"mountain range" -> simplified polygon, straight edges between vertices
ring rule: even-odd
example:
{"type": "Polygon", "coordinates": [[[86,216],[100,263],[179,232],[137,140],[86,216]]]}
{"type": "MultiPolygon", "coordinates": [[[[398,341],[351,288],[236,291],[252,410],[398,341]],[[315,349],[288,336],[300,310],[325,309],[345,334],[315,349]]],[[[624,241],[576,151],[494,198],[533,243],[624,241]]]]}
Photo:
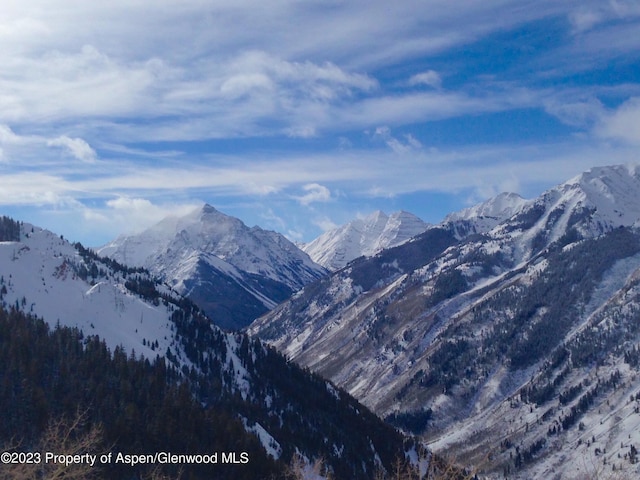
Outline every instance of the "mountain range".
{"type": "Polygon", "coordinates": [[[640,343],[640,168],[633,166],[595,167],[527,201],[513,194],[503,194],[480,205],[450,216],[405,243],[356,260],[337,271],[310,284],[252,324],[248,331],[276,347],[290,358],[336,383],[399,428],[423,435],[433,449],[475,467],[491,478],[599,478],[605,473],[631,478],[640,473],[636,464],[636,448],[640,442],[640,378],[638,374],[640,343]]]}
{"type": "Polygon", "coordinates": [[[311,242],[298,247],[280,234],[257,227],[247,227],[241,220],[227,215],[207,204],[182,217],[169,217],[141,233],[122,236],[95,250],[100,255],[109,257],[123,264],[145,268],[199,305],[220,326],[229,330],[240,330],[309,283],[361,256],[370,256],[383,249],[403,243],[426,229],[428,225],[413,214],[401,211],[388,215],[379,211],[326,232],[311,242]]]}
{"type": "MultiPolygon", "coordinates": [[[[412,435],[418,435],[431,449],[487,478],[633,478],[640,474],[636,452],[640,441],[640,195],[640,167],[620,165],[590,169],[528,201],[509,192],[450,215],[437,225],[428,225],[405,211],[387,216],[380,211],[327,233],[301,249],[279,234],[249,226],[206,205],[182,218],[169,218],[138,235],[122,237],[95,251],[70,243],[52,232],[4,217],[0,220],[0,343],[4,344],[0,397],[11,408],[0,423],[9,432],[74,404],[76,394],[103,413],[120,405],[116,426],[106,425],[116,438],[144,441],[130,429],[137,403],[113,395],[130,395],[145,376],[187,389],[193,405],[178,393],[166,393],[194,417],[214,419],[252,450],[256,463],[282,473],[298,457],[306,465],[324,458],[324,473],[339,478],[369,478],[406,460],[424,472],[435,464],[412,435]],[[76,378],[63,352],[51,353],[65,345],[77,365],[96,365],[95,354],[119,372],[103,385],[91,375],[92,385],[104,395],[97,398],[90,388],[62,386],[61,370],[76,378]],[[39,368],[49,372],[37,384],[26,383],[39,368]],[[22,353],[30,341],[39,345],[30,358],[22,353]],[[243,333],[224,331],[240,329],[257,318],[243,333]]],[[[241,478],[256,478],[249,468],[241,478]]],[[[234,478],[231,470],[219,478],[234,478]]]]}
{"type": "MultiPolygon", "coordinates": [[[[125,266],[39,227],[5,218],[0,219],[0,344],[5,346],[0,364],[0,399],[4,407],[0,442],[8,442],[45,426],[51,414],[70,415],[85,407],[92,421],[102,423],[113,445],[142,452],[154,448],[186,449],[201,434],[216,445],[259,445],[260,452],[251,449],[254,466],[230,472],[215,478],[261,478],[260,466],[266,465],[285,476],[289,464],[300,458],[304,466],[323,459],[325,470],[340,478],[369,478],[377,471],[391,471],[396,461],[409,455],[417,461],[418,444],[385,424],[353,398],[326,380],[303,370],[256,339],[219,329],[196,305],[141,267],[125,266]],[[144,410],[161,401],[161,397],[130,400],[132,394],[145,396],[147,387],[157,391],[166,380],[168,387],[182,384],[190,394],[185,398],[183,390],[169,395],[167,402],[178,402],[195,415],[192,419],[176,417],[155,420],[157,412],[144,410]],[[208,432],[184,431],[196,417],[218,422],[214,430],[208,432]],[[156,429],[146,438],[126,425],[147,429],[143,418],[152,419],[156,429]],[[103,380],[102,369],[118,369],[118,376],[103,380]],[[153,385],[139,389],[147,377],[155,379],[153,385]],[[157,433],[166,430],[171,424],[176,436],[157,433]]],[[[211,478],[212,472],[196,473],[188,478],[211,478]]],[[[150,472],[138,471],[146,479],[150,472]]]]}

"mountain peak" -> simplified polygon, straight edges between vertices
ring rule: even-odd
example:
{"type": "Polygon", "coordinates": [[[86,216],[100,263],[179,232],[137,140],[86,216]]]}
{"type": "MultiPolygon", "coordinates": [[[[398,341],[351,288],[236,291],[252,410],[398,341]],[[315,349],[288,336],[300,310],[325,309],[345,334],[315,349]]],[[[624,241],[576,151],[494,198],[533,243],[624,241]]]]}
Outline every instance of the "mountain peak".
{"type": "Polygon", "coordinates": [[[593,167],[577,175],[564,184],[580,184],[582,185],[590,183],[597,179],[607,183],[615,181],[615,178],[632,177],[638,177],[640,166],[635,164],[616,164],[618,165],[599,166],[593,167]]]}
{"type": "Polygon", "coordinates": [[[136,266],[142,266],[171,284],[181,293],[204,305],[204,309],[218,324],[228,328],[240,328],[309,282],[318,278],[326,273],[322,267],[313,263],[307,255],[281,235],[274,232],[267,232],[257,227],[249,228],[239,219],[222,213],[208,203],[182,217],[167,218],[140,234],[127,237],[121,237],[98,250],[99,254],[108,256],[120,262],[136,266]]]}
{"type": "Polygon", "coordinates": [[[416,216],[408,212],[400,211],[388,215],[378,209],[365,217],[356,219],[335,229],[326,232],[302,248],[315,262],[331,270],[336,270],[343,267],[352,260],[361,256],[370,256],[383,249],[398,245],[423,232],[429,226],[416,216]]]}
{"type": "Polygon", "coordinates": [[[597,210],[600,215],[613,216],[614,223],[625,224],[632,224],[640,219],[640,200],[638,193],[640,185],[640,173],[636,165],[616,165],[605,167],[595,167],[575,177],[564,184],[566,186],[572,186],[581,190],[587,199],[597,210]]]}
{"type": "Polygon", "coordinates": [[[200,210],[203,214],[214,213],[220,213],[216,208],[207,203],[205,203],[200,210]]]}
{"type": "Polygon", "coordinates": [[[418,223],[422,225],[428,225],[424,221],[417,216],[410,212],[403,210],[398,210],[400,211],[392,212],[388,217],[388,221],[391,221],[407,223],[418,223]]]}
{"type": "Polygon", "coordinates": [[[621,226],[632,226],[640,222],[640,173],[638,165],[612,165],[592,168],[578,175],[543,194],[540,201],[567,211],[590,210],[594,212],[589,225],[584,225],[579,228],[593,230],[600,233],[621,226]]]}
{"type": "Polygon", "coordinates": [[[191,224],[200,225],[197,227],[190,227],[201,229],[203,225],[216,224],[223,224],[244,225],[241,220],[224,213],[207,203],[206,203],[192,212],[192,214],[179,218],[176,226],[177,230],[185,228],[191,224]]]}
{"type": "Polygon", "coordinates": [[[450,214],[445,217],[445,222],[449,222],[457,220],[470,220],[480,218],[488,218],[495,219],[498,223],[509,218],[523,207],[528,202],[518,194],[510,192],[503,192],[498,195],[488,199],[481,203],[450,214]]]}

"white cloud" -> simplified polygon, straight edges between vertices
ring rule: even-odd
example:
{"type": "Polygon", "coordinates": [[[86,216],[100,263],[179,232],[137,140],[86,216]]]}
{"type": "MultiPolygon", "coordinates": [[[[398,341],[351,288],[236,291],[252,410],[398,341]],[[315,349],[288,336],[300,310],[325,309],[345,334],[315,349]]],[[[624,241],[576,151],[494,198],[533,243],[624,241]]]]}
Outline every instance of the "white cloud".
{"type": "Polygon", "coordinates": [[[97,153],[87,142],[80,138],[72,138],[63,135],[47,142],[47,146],[55,146],[64,147],[69,150],[72,155],[79,160],[89,163],[97,161],[97,153]]]}
{"type": "Polygon", "coordinates": [[[480,177],[478,181],[467,200],[466,203],[471,206],[477,204],[504,192],[515,193],[520,193],[522,189],[521,183],[513,168],[509,168],[510,171],[505,175],[497,179],[489,179],[485,177],[480,177]]]}
{"type": "MultiPolygon", "coordinates": [[[[80,171],[92,172],[98,168],[105,169],[101,174],[89,177],[62,166],[57,173],[23,172],[3,175],[0,204],[7,206],[34,206],[42,213],[44,222],[55,218],[64,225],[54,228],[51,223],[45,225],[73,239],[100,235],[104,242],[119,232],[146,227],[170,213],[184,213],[200,204],[203,195],[211,204],[228,203],[231,197],[260,201],[261,189],[270,189],[269,205],[278,205],[278,218],[287,218],[287,226],[301,214],[295,210],[302,204],[306,213],[305,221],[327,229],[336,225],[327,218],[318,216],[319,203],[331,202],[340,208],[336,192],[344,191],[347,202],[366,202],[371,198],[394,198],[417,192],[460,194],[480,199],[504,190],[518,190],[520,194],[534,193],[566,179],[594,165],[605,163],[626,163],[637,161],[636,146],[614,148],[585,141],[578,149],[572,143],[524,146],[489,146],[475,145],[453,149],[422,149],[402,154],[386,149],[353,149],[325,154],[293,155],[251,164],[240,156],[226,160],[227,166],[201,166],[198,161],[176,163],[171,167],[135,167],[123,162],[79,164],[80,171]],[[46,217],[47,212],[54,212],[56,217],[46,217]],[[295,190],[301,191],[300,195],[290,195],[295,190]]],[[[270,223],[279,230],[275,216],[270,223]]],[[[296,230],[308,231],[302,223],[296,230]]]]}
{"type": "Polygon", "coordinates": [[[261,90],[267,93],[271,93],[274,89],[275,86],[271,80],[267,75],[260,73],[237,74],[223,81],[220,90],[223,95],[228,96],[233,99],[236,99],[242,96],[251,94],[261,90]]]}
{"type": "Polygon", "coordinates": [[[261,212],[260,217],[266,221],[270,225],[274,225],[278,230],[283,231],[286,229],[286,223],[283,218],[282,218],[275,213],[272,208],[267,208],[261,212]]]}
{"type": "MultiPolygon", "coordinates": [[[[596,69],[619,71],[623,71],[624,67],[616,65],[620,60],[626,58],[629,63],[635,62],[640,48],[640,37],[636,34],[640,26],[640,7],[637,12],[621,21],[617,15],[608,14],[598,23],[574,36],[574,41],[561,44],[556,48],[543,55],[540,62],[533,66],[545,73],[553,74],[561,83],[566,75],[578,72],[586,72],[596,69]]],[[[615,81],[616,73],[612,73],[611,79],[615,81]]]]}
{"type": "Polygon", "coordinates": [[[83,207],[84,216],[97,215],[103,219],[103,228],[120,231],[140,231],[158,222],[167,216],[183,216],[201,206],[203,202],[167,203],[155,203],[143,197],[136,197],[121,196],[107,200],[103,207],[83,207]]]}
{"type": "Polygon", "coordinates": [[[136,111],[139,116],[157,112],[158,102],[152,87],[159,81],[157,62],[135,62],[123,63],[100,52],[94,46],[84,45],[78,51],[72,52],[49,51],[35,55],[0,59],[5,61],[0,83],[3,93],[0,99],[0,121],[16,123],[49,123],[53,120],[79,123],[84,120],[108,115],[122,116],[131,115],[136,111]]]}
{"type": "Polygon", "coordinates": [[[410,134],[405,134],[404,136],[406,140],[406,144],[410,146],[413,149],[419,149],[423,147],[421,143],[414,136],[410,134]]]}
{"type": "Polygon", "coordinates": [[[284,129],[287,136],[295,138],[309,138],[313,137],[317,135],[317,131],[315,127],[309,126],[300,125],[292,127],[284,129]]]}
{"type": "Polygon", "coordinates": [[[344,136],[340,136],[338,139],[338,145],[341,150],[347,150],[353,147],[353,143],[348,138],[344,136]]]}
{"type": "Polygon", "coordinates": [[[408,82],[410,86],[421,85],[426,85],[435,88],[440,88],[442,81],[440,74],[433,70],[430,70],[414,75],[410,78],[408,82]]]}
{"type": "Polygon", "coordinates": [[[200,202],[196,203],[192,202],[179,204],[169,203],[156,204],[145,198],[120,196],[106,201],[105,204],[106,208],[101,211],[106,212],[110,212],[122,220],[129,222],[137,228],[138,225],[147,225],[158,222],[163,218],[169,215],[183,215],[201,206],[200,202]]]}
{"type": "Polygon", "coordinates": [[[532,106],[539,103],[539,99],[529,91],[521,89],[498,92],[490,92],[480,97],[475,97],[463,92],[446,92],[433,90],[391,95],[385,95],[370,97],[333,111],[331,117],[334,124],[338,124],[343,128],[366,128],[372,124],[399,125],[406,125],[418,122],[428,122],[477,114],[496,112],[532,106]]]}
{"type": "Polygon", "coordinates": [[[635,0],[609,0],[609,5],[612,10],[617,17],[627,19],[631,17],[635,17],[640,15],[640,4],[635,0]]]}
{"type": "Polygon", "coordinates": [[[304,234],[300,231],[290,229],[286,231],[285,236],[291,241],[295,243],[298,242],[303,242],[304,238],[304,234]]]}
{"type": "Polygon", "coordinates": [[[588,30],[605,19],[604,15],[602,11],[591,10],[583,8],[569,13],[569,20],[573,28],[574,33],[580,33],[588,30]]]}
{"type": "Polygon", "coordinates": [[[15,144],[20,142],[21,138],[13,132],[11,128],[6,125],[0,124],[0,144],[15,144]]]}
{"type": "MultiPolygon", "coordinates": [[[[120,1],[78,4],[60,0],[54,8],[44,1],[3,2],[0,32],[5,47],[0,55],[3,67],[0,77],[0,122],[21,126],[37,124],[43,135],[55,138],[62,134],[53,125],[64,123],[67,130],[94,145],[97,138],[106,142],[173,140],[285,134],[305,137],[328,128],[339,128],[346,123],[361,129],[372,124],[401,122],[401,112],[407,112],[406,122],[444,117],[485,108],[463,95],[438,97],[380,97],[380,85],[367,71],[471,41],[479,36],[563,10],[552,1],[542,1],[533,9],[521,9],[511,2],[463,2],[454,14],[445,0],[432,0],[428,9],[413,1],[399,4],[391,12],[383,1],[335,3],[313,2],[303,8],[297,1],[287,0],[266,6],[248,2],[157,1],[153,3],[120,1]],[[374,96],[362,101],[361,94],[374,96]]],[[[410,83],[440,86],[440,74],[433,69],[412,76],[410,83]]]]}
{"type": "Polygon", "coordinates": [[[377,87],[377,81],[365,74],[347,71],[330,62],[288,61],[276,55],[254,50],[226,58],[186,64],[153,57],[145,60],[127,60],[109,55],[89,44],[76,51],[53,51],[7,59],[0,74],[0,122],[7,124],[37,124],[41,132],[43,128],[55,130],[55,123],[72,126],[71,130],[101,130],[101,141],[116,143],[131,141],[202,139],[235,136],[251,136],[283,132],[297,136],[315,134],[317,116],[325,124],[329,106],[358,92],[369,92],[377,87]],[[141,118],[155,121],[138,122],[141,118]]]}
{"type": "Polygon", "coordinates": [[[301,205],[307,206],[312,203],[321,202],[326,202],[330,201],[332,197],[330,190],[326,187],[317,183],[313,183],[309,184],[305,184],[302,188],[306,193],[301,196],[295,197],[301,205]]]}
{"type": "Polygon", "coordinates": [[[405,141],[404,142],[391,135],[391,131],[389,127],[385,126],[377,127],[374,133],[374,138],[381,138],[390,149],[398,154],[406,154],[413,151],[421,149],[422,145],[412,134],[404,134],[405,141]]]}
{"type": "Polygon", "coordinates": [[[620,140],[627,143],[636,145],[640,145],[640,97],[633,97],[619,107],[615,110],[602,116],[600,123],[596,128],[596,133],[602,137],[620,140]]]}
{"type": "MultiPolygon", "coordinates": [[[[563,180],[591,166],[604,163],[625,163],[638,159],[632,146],[611,148],[584,140],[579,148],[571,143],[530,146],[491,146],[476,145],[438,150],[411,147],[407,138],[401,148],[336,150],[328,153],[282,154],[260,161],[249,161],[241,156],[216,158],[211,165],[203,165],[200,158],[159,165],[134,166],[126,162],[98,161],[93,164],[78,163],[72,170],[63,164],[45,171],[21,171],[10,173],[14,165],[4,163],[3,182],[0,192],[0,205],[60,205],[72,199],[90,205],[111,198],[105,209],[114,212],[154,210],[146,203],[162,198],[162,205],[175,203],[169,199],[177,197],[188,199],[205,197],[215,203],[215,199],[233,197],[258,199],[269,194],[269,202],[292,202],[305,206],[339,200],[335,192],[341,191],[351,199],[372,196],[386,198],[414,192],[459,192],[465,189],[477,189],[478,185],[507,186],[515,177],[521,185],[547,181],[563,180]],[[297,190],[302,192],[297,196],[290,193],[297,190]]],[[[393,138],[389,127],[379,127],[377,138],[393,138]]],[[[615,134],[634,138],[627,130],[615,134]]]]}
{"type": "Polygon", "coordinates": [[[73,179],[66,182],[67,187],[78,192],[92,192],[95,196],[117,194],[135,196],[132,192],[162,193],[173,192],[205,191],[211,194],[240,196],[249,195],[273,195],[286,188],[305,185],[304,189],[310,200],[323,198],[325,187],[314,182],[314,180],[347,181],[358,176],[366,178],[361,171],[362,166],[354,159],[342,157],[343,166],[338,169],[334,155],[320,155],[298,156],[289,154],[284,158],[275,158],[270,161],[251,162],[239,156],[234,158],[224,157],[217,158],[208,165],[201,158],[158,166],[135,166],[125,163],[109,162],[102,165],[104,171],[99,175],[74,175],[73,179]]]}
{"type": "Polygon", "coordinates": [[[141,198],[121,197],[116,197],[118,198],[108,200],[105,205],[114,210],[127,211],[149,211],[150,208],[153,208],[153,204],[149,200],[141,198]]]}
{"type": "Polygon", "coordinates": [[[15,173],[3,173],[2,178],[2,185],[0,189],[0,205],[11,206],[32,206],[39,207],[46,206],[56,208],[71,204],[79,204],[75,198],[72,184],[60,176],[47,173],[33,172],[19,172],[15,173]]]}
{"type": "Polygon", "coordinates": [[[565,124],[576,127],[590,127],[601,118],[605,110],[603,105],[597,98],[593,97],[580,99],[581,98],[562,98],[562,95],[554,95],[556,96],[542,101],[546,112],[556,117],[565,124]]]}
{"type": "Polygon", "coordinates": [[[7,153],[5,161],[12,162],[15,166],[20,165],[24,168],[32,168],[35,166],[41,166],[51,163],[49,147],[59,147],[65,150],[73,157],[85,163],[95,163],[97,159],[97,153],[86,141],[81,138],[72,138],[66,135],[61,135],[54,138],[49,138],[39,135],[24,135],[16,134],[9,126],[0,124],[0,146],[5,147],[7,153]]]}

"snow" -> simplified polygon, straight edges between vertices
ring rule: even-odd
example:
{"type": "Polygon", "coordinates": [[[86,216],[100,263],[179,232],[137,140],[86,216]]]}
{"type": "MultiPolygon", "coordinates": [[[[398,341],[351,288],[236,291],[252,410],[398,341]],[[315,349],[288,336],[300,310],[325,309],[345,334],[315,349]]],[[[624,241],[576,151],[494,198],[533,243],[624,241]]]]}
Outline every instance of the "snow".
{"type": "Polygon", "coordinates": [[[426,230],[430,226],[414,215],[403,211],[395,212],[388,216],[383,211],[376,211],[368,216],[356,219],[340,227],[326,232],[311,242],[303,245],[302,249],[317,263],[331,270],[337,270],[345,266],[352,260],[361,256],[371,256],[383,249],[399,245],[426,230]]]}
{"type": "Polygon", "coordinates": [[[632,225],[640,219],[640,203],[637,198],[640,191],[640,167],[631,165],[618,165],[605,167],[595,167],[569,181],[565,185],[581,189],[585,194],[591,204],[595,206],[597,217],[615,227],[622,225],[632,225]]]}
{"type": "Polygon", "coordinates": [[[250,380],[250,376],[237,354],[239,347],[235,334],[231,333],[226,333],[226,341],[228,348],[226,348],[226,364],[231,368],[234,375],[235,385],[234,385],[239,391],[243,399],[246,400],[251,388],[249,380],[250,380]]]}
{"type": "Polygon", "coordinates": [[[297,290],[307,283],[325,274],[325,270],[314,262],[303,252],[281,235],[257,227],[249,228],[238,219],[224,214],[207,204],[183,217],[169,217],[139,234],[121,237],[96,250],[99,255],[108,256],[122,263],[133,266],[142,266],[172,283],[180,293],[185,294],[184,284],[195,277],[198,261],[206,262],[216,270],[238,282],[268,308],[274,308],[275,302],[251,288],[242,280],[246,274],[260,275],[284,284],[293,290],[297,290]]]}
{"type": "Polygon", "coordinates": [[[327,390],[336,400],[340,400],[340,395],[338,390],[328,381],[326,381],[326,386],[327,390]]]}
{"type": "Polygon", "coordinates": [[[98,334],[112,349],[120,345],[126,350],[151,359],[163,354],[170,345],[173,337],[170,318],[172,307],[151,305],[125,288],[125,279],[117,275],[108,282],[90,283],[78,277],[73,270],[72,264],[82,264],[82,259],[74,247],[50,232],[37,228],[25,223],[22,230],[29,234],[23,235],[20,242],[0,242],[0,266],[7,291],[3,300],[8,306],[17,304],[24,311],[42,318],[53,327],[58,323],[63,326],[77,327],[87,335],[98,334]],[[153,351],[150,345],[157,341],[159,346],[153,351]]]}
{"type": "Polygon", "coordinates": [[[256,423],[249,428],[247,420],[243,418],[244,427],[247,432],[255,434],[258,438],[266,452],[269,455],[276,460],[278,460],[282,454],[282,447],[267,431],[260,423],[256,423]]]}
{"type": "Polygon", "coordinates": [[[485,220],[485,227],[490,225],[494,226],[511,217],[529,203],[517,194],[505,192],[484,202],[479,204],[448,215],[444,219],[443,223],[465,220],[476,221],[481,220],[485,220]]]}
{"type": "Polygon", "coordinates": [[[423,478],[427,475],[432,456],[429,450],[424,445],[420,444],[421,453],[417,452],[416,446],[412,446],[409,451],[405,452],[405,456],[410,462],[413,466],[417,468],[419,478],[423,478]]]}
{"type": "MultiPolygon", "coordinates": [[[[519,400],[518,389],[539,377],[543,361],[524,370],[509,371],[508,365],[497,363],[483,375],[472,395],[462,398],[463,388],[446,392],[409,393],[399,401],[397,395],[419,370],[429,368],[429,354],[440,333],[450,326],[462,326],[452,332],[463,332],[473,322],[473,309],[507,286],[514,286],[512,292],[522,291],[549,266],[548,248],[574,228],[585,238],[593,238],[620,226],[640,225],[640,168],[625,166],[593,169],[551,189],[530,202],[509,194],[448,217],[449,222],[470,222],[469,232],[484,232],[482,237],[450,248],[434,261],[406,275],[393,284],[389,281],[356,297],[349,290],[348,301],[339,297],[349,289],[349,267],[339,271],[328,282],[332,286],[316,296],[298,296],[310,305],[298,327],[289,323],[285,334],[271,341],[295,360],[325,375],[382,416],[387,412],[428,406],[434,410],[433,430],[429,434],[434,449],[459,453],[463,458],[472,448],[493,445],[497,450],[501,440],[512,436],[526,446],[539,437],[548,439],[541,459],[512,478],[583,478],[602,466],[603,455],[595,455],[593,445],[587,448],[585,439],[595,436],[597,445],[606,447],[607,462],[616,462],[618,453],[628,451],[630,443],[640,444],[640,415],[634,412],[635,402],[629,402],[629,395],[640,391],[640,375],[622,364],[619,353],[600,369],[600,378],[606,378],[614,368],[620,368],[624,384],[619,391],[602,394],[598,405],[582,418],[585,428],[583,433],[577,427],[552,437],[546,436],[550,423],[536,420],[552,408],[555,421],[563,408],[556,399],[540,408],[519,400]],[[438,273],[453,267],[473,276],[475,282],[465,293],[434,306],[424,306],[438,273]],[[498,267],[484,275],[471,264],[465,265],[465,254],[478,252],[496,255],[498,267]],[[372,341],[365,332],[377,323],[380,327],[372,341]],[[409,329],[412,335],[410,341],[397,341],[409,329]],[[530,427],[534,434],[522,435],[530,427]]],[[[586,305],[578,305],[575,323],[565,341],[591,321],[613,322],[612,318],[598,318],[605,305],[618,301],[620,313],[630,313],[638,305],[633,280],[640,276],[640,254],[615,263],[604,275],[586,305]]],[[[595,371],[574,368],[561,388],[567,388],[586,378],[594,378],[595,371]]],[[[286,321],[286,308],[281,308],[262,323],[286,321]]],[[[477,336],[490,327],[490,318],[468,334],[477,336]]],[[[497,315],[507,318],[511,312],[508,304],[497,315]]],[[[637,473],[627,462],[625,476],[637,473]]],[[[564,250],[574,249],[578,243],[569,243],[564,250]]],[[[350,247],[358,245],[353,234],[350,247]]],[[[639,338],[628,338],[636,346],[639,338]]],[[[341,252],[345,255],[348,249],[344,244],[341,252]]]]}

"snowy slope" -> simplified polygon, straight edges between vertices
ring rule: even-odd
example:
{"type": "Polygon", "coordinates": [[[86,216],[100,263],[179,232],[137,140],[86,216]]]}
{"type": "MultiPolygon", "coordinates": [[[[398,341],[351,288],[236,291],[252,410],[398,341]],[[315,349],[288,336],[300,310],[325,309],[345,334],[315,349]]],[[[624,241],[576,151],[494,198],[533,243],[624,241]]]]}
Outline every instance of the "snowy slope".
{"type": "Polygon", "coordinates": [[[377,211],[364,218],[354,220],[342,226],[324,233],[314,240],[306,244],[302,248],[315,262],[333,271],[343,267],[352,260],[361,256],[370,256],[385,248],[396,246],[421,233],[429,226],[415,215],[403,211],[395,212],[388,216],[381,211],[377,211]]]}
{"type": "Polygon", "coordinates": [[[639,200],[640,182],[640,165],[619,165],[608,167],[596,167],[568,181],[560,187],[564,194],[571,195],[571,190],[578,192],[587,207],[591,206],[595,208],[595,220],[615,227],[625,225],[632,225],[640,221],[640,204],[639,200]]]}
{"type": "Polygon", "coordinates": [[[58,322],[63,326],[77,327],[89,335],[98,333],[112,349],[121,344],[127,351],[133,351],[148,358],[155,358],[159,353],[164,353],[169,345],[174,345],[170,317],[174,310],[172,306],[152,305],[125,288],[125,277],[120,272],[110,272],[110,279],[82,279],[78,274],[80,267],[88,265],[73,246],[51,232],[24,223],[22,238],[17,242],[0,242],[0,270],[2,274],[1,284],[7,289],[3,295],[3,303],[8,306],[18,306],[21,310],[43,318],[53,326],[58,322]],[[149,345],[156,342],[158,346],[153,349],[149,345]]]}
{"type": "Polygon", "coordinates": [[[474,233],[487,232],[499,224],[508,219],[525,207],[528,202],[517,194],[513,193],[502,193],[477,205],[447,215],[442,224],[467,223],[472,224],[474,233]]]}
{"type": "Polygon", "coordinates": [[[514,195],[449,216],[447,220],[404,244],[355,262],[301,292],[254,323],[249,330],[274,345],[293,359],[334,381],[382,416],[405,412],[418,426],[428,422],[427,433],[435,449],[480,466],[493,478],[502,478],[507,470],[511,478],[549,478],[558,471],[563,479],[599,475],[605,449],[608,473],[614,461],[629,479],[637,472],[628,459],[631,445],[640,441],[637,431],[640,381],[632,353],[640,348],[640,294],[640,230],[640,175],[637,166],[611,166],[591,169],[527,202],[514,195]]]}
{"type": "Polygon", "coordinates": [[[168,282],[179,292],[196,301],[215,322],[228,329],[239,329],[286,298],[306,284],[324,275],[326,271],[282,235],[255,227],[249,228],[236,218],[225,215],[208,204],[185,216],[167,218],[140,234],[120,237],[97,250],[98,254],[112,258],[121,263],[144,267],[168,282]]]}

